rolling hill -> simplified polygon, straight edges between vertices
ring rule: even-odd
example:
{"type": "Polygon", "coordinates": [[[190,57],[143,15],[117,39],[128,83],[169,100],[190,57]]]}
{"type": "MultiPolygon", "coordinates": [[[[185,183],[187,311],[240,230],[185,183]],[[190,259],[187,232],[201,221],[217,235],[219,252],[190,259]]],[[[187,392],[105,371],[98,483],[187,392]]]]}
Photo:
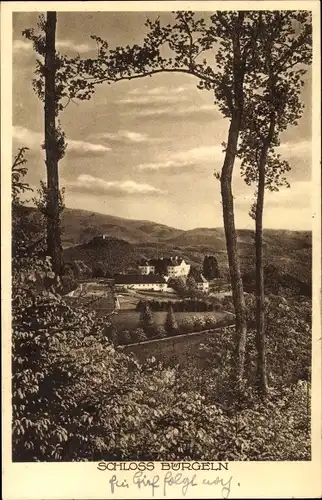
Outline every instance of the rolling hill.
{"type": "Polygon", "coordinates": [[[123,272],[136,263],[137,257],[135,250],[131,244],[121,239],[112,237],[106,240],[96,240],[94,239],[87,243],[70,247],[64,249],[63,255],[65,264],[80,261],[90,268],[94,272],[98,269],[103,269],[104,273],[108,272],[115,273],[123,272]]]}
{"type": "MultiPolygon", "coordinates": [[[[177,237],[185,231],[157,223],[144,220],[134,220],[78,209],[73,209],[65,208],[62,214],[62,243],[64,248],[89,242],[94,237],[103,234],[107,234],[111,237],[124,240],[131,244],[144,243],[153,243],[177,237]]],[[[41,215],[34,207],[26,207],[26,211],[29,211],[29,217],[32,222],[39,223],[41,215]]]]}
{"type": "MultiPolygon", "coordinates": [[[[164,244],[174,248],[201,247],[210,248],[216,251],[226,251],[224,228],[198,228],[190,230],[183,230],[146,220],[134,220],[78,209],[65,208],[62,214],[62,242],[64,247],[88,243],[93,237],[105,234],[114,238],[121,239],[135,245],[156,247],[157,245],[164,244]]],[[[266,229],[264,233],[264,244],[271,246],[286,247],[293,250],[307,248],[311,248],[311,231],[295,231],[266,229]]],[[[237,230],[239,246],[248,248],[253,245],[253,232],[249,230],[237,230]]],[[[37,222],[40,217],[39,212],[29,206],[30,218],[37,222]]]]}
{"type": "MultiPolygon", "coordinates": [[[[224,228],[198,228],[185,231],[150,221],[128,219],[77,209],[69,209],[65,208],[62,217],[62,238],[65,261],[81,260],[92,267],[99,263],[105,262],[110,269],[112,262],[118,271],[133,266],[142,258],[148,258],[162,256],[181,255],[190,263],[200,267],[205,254],[215,254],[222,274],[227,274],[228,268],[224,228]],[[107,233],[110,241],[104,247],[100,248],[91,243],[93,237],[107,233]]],[[[272,266],[276,273],[285,276],[289,276],[309,284],[311,280],[312,237],[311,231],[295,231],[266,229],[264,233],[264,246],[265,264],[272,266]]],[[[243,273],[248,273],[253,270],[255,261],[253,231],[249,230],[237,230],[238,245],[243,273]]],[[[30,218],[36,223],[39,219],[39,213],[30,208],[30,218]]]]}
{"type": "Polygon", "coordinates": [[[131,244],[144,243],[152,243],[177,237],[185,231],[148,221],[125,219],[119,217],[76,209],[65,209],[62,216],[62,222],[63,242],[64,246],[68,246],[88,242],[94,237],[103,234],[107,234],[112,237],[124,240],[131,244]]]}

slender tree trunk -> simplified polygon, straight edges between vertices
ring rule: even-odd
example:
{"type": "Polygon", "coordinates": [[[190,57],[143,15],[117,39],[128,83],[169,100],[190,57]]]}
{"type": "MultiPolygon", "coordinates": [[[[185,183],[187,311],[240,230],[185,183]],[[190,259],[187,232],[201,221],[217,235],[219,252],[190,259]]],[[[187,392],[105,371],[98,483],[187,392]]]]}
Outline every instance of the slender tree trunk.
{"type": "Polygon", "coordinates": [[[265,318],[264,309],[265,305],[264,278],[263,253],[263,214],[264,202],[265,180],[265,163],[259,165],[259,172],[258,191],[256,207],[255,230],[256,267],[256,343],[258,354],[258,379],[260,390],[264,396],[268,393],[265,338],[265,318]]]}
{"type": "Polygon", "coordinates": [[[246,323],[245,304],[242,279],[240,265],[237,248],[237,235],[235,226],[234,207],[232,188],[232,175],[237,148],[240,124],[240,117],[237,115],[232,118],[229,130],[227,148],[224,163],[221,174],[221,192],[223,208],[223,216],[227,251],[230,275],[233,300],[236,318],[236,334],[237,338],[236,347],[236,376],[239,381],[243,378],[245,358],[246,340],[247,328],[246,323]]]}
{"type": "Polygon", "coordinates": [[[60,272],[62,263],[61,256],[62,252],[61,245],[60,216],[59,205],[60,201],[59,190],[58,161],[58,155],[56,139],[56,99],[55,84],[56,68],[55,53],[56,21],[56,12],[47,12],[46,27],[46,43],[45,64],[44,68],[45,74],[44,118],[45,124],[45,142],[46,160],[47,182],[47,204],[46,208],[47,226],[47,253],[52,259],[53,270],[57,273],[60,272]]]}
{"type": "Polygon", "coordinates": [[[264,277],[263,252],[263,216],[264,204],[265,182],[265,171],[266,167],[268,150],[273,137],[275,126],[275,119],[273,115],[271,118],[269,131],[265,142],[264,142],[260,157],[259,166],[258,190],[256,206],[255,229],[256,270],[256,321],[257,325],[256,332],[256,343],[258,354],[258,383],[262,394],[266,396],[269,390],[267,376],[266,351],[265,320],[265,300],[264,277]]]}
{"type": "Polygon", "coordinates": [[[237,235],[235,226],[234,205],[232,190],[232,175],[237,151],[239,134],[242,122],[244,96],[243,83],[244,85],[245,68],[246,61],[241,49],[241,36],[243,21],[244,23],[245,13],[241,11],[238,14],[238,19],[231,34],[232,38],[233,54],[233,68],[234,80],[233,87],[232,112],[225,157],[221,173],[221,193],[223,209],[223,217],[226,241],[227,252],[236,322],[235,326],[236,334],[235,371],[237,386],[239,386],[244,374],[247,329],[245,303],[240,265],[237,247],[237,235]]]}

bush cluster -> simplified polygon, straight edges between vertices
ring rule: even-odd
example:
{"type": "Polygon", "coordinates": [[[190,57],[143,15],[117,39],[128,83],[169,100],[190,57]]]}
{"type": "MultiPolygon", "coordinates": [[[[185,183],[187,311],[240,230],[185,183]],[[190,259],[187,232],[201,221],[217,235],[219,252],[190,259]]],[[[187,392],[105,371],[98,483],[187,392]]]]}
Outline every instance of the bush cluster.
{"type": "Polygon", "coordinates": [[[141,327],[130,331],[125,329],[118,331],[115,325],[110,325],[105,328],[105,334],[110,341],[115,345],[127,345],[133,343],[140,343],[149,340],[160,339],[177,335],[182,335],[195,332],[199,332],[225,326],[226,322],[223,320],[219,320],[214,316],[205,317],[201,315],[195,315],[191,318],[184,318],[179,324],[175,317],[175,313],[170,308],[164,325],[157,325],[153,319],[153,314],[151,317],[151,321],[146,326],[141,321],[141,327]]]}
{"type": "MultiPolygon", "coordinates": [[[[300,380],[310,380],[311,374],[311,324],[312,320],[311,316],[312,312],[310,300],[306,297],[298,298],[288,298],[276,295],[268,295],[265,300],[266,335],[267,353],[267,359],[268,367],[273,365],[274,369],[269,372],[270,383],[277,379],[282,383],[291,383],[300,380]]],[[[249,334],[247,358],[249,367],[249,373],[252,373],[251,368],[253,368],[253,376],[255,377],[256,363],[255,333],[256,315],[256,304],[254,295],[249,294],[246,299],[249,334]]]]}

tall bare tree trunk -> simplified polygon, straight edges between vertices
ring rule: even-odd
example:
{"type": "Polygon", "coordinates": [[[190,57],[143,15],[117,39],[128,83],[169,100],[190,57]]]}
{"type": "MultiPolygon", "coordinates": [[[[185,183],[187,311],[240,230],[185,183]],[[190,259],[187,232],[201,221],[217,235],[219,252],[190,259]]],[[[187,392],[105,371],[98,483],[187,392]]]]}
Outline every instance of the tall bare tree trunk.
{"type": "Polygon", "coordinates": [[[264,202],[265,180],[265,162],[260,161],[259,172],[258,191],[256,207],[255,228],[256,269],[256,343],[258,354],[258,381],[261,392],[265,395],[268,393],[267,370],[266,363],[265,328],[265,315],[264,311],[265,305],[264,277],[263,254],[263,214],[264,202]]]}
{"type": "Polygon", "coordinates": [[[246,61],[242,55],[241,44],[241,35],[245,14],[244,12],[238,12],[238,21],[235,25],[232,34],[233,57],[234,89],[231,109],[232,113],[228,136],[226,152],[221,174],[221,192],[223,208],[223,216],[227,251],[234,307],[236,319],[236,341],[235,364],[236,381],[238,385],[242,380],[244,372],[247,330],[245,303],[240,265],[237,246],[237,235],[235,225],[234,204],[232,190],[232,177],[235,160],[237,154],[238,140],[243,118],[244,91],[243,87],[245,74],[246,61]]]}
{"type": "Polygon", "coordinates": [[[46,43],[45,64],[44,68],[45,78],[44,113],[45,129],[45,142],[46,160],[47,182],[47,204],[46,208],[47,226],[47,253],[52,259],[53,269],[56,273],[60,273],[62,262],[61,236],[60,225],[60,216],[59,205],[60,201],[59,190],[58,161],[58,155],[56,137],[56,99],[55,82],[56,72],[55,49],[56,27],[56,12],[47,12],[46,27],[46,43]]]}
{"type": "Polygon", "coordinates": [[[235,158],[236,157],[240,122],[239,115],[232,118],[229,130],[227,148],[224,162],[221,174],[221,192],[223,208],[223,216],[227,251],[231,282],[234,307],[236,318],[236,333],[237,337],[236,348],[236,376],[239,381],[243,378],[245,358],[247,328],[246,323],[245,304],[242,279],[237,247],[237,235],[235,226],[234,207],[232,188],[232,176],[235,158]]]}
{"type": "Polygon", "coordinates": [[[269,390],[267,376],[266,351],[265,318],[265,299],[264,276],[263,253],[263,216],[264,204],[265,182],[265,171],[266,167],[268,150],[273,137],[275,126],[275,117],[273,113],[270,122],[270,126],[268,134],[262,148],[259,164],[258,191],[256,205],[255,228],[256,271],[256,321],[257,325],[256,332],[256,343],[258,354],[258,383],[262,394],[266,396],[269,390]]]}

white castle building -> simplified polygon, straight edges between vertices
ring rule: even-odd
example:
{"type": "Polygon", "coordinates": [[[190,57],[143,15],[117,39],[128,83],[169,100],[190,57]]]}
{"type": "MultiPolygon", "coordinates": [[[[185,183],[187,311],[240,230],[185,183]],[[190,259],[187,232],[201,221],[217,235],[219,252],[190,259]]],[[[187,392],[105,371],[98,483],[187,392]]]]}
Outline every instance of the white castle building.
{"type": "Polygon", "coordinates": [[[176,277],[187,277],[189,273],[190,269],[190,265],[185,262],[181,257],[175,256],[177,257],[152,259],[148,260],[143,260],[140,262],[138,267],[141,274],[144,275],[155,274],[159,274],[165,276],[169,278],[176,277]]]}

